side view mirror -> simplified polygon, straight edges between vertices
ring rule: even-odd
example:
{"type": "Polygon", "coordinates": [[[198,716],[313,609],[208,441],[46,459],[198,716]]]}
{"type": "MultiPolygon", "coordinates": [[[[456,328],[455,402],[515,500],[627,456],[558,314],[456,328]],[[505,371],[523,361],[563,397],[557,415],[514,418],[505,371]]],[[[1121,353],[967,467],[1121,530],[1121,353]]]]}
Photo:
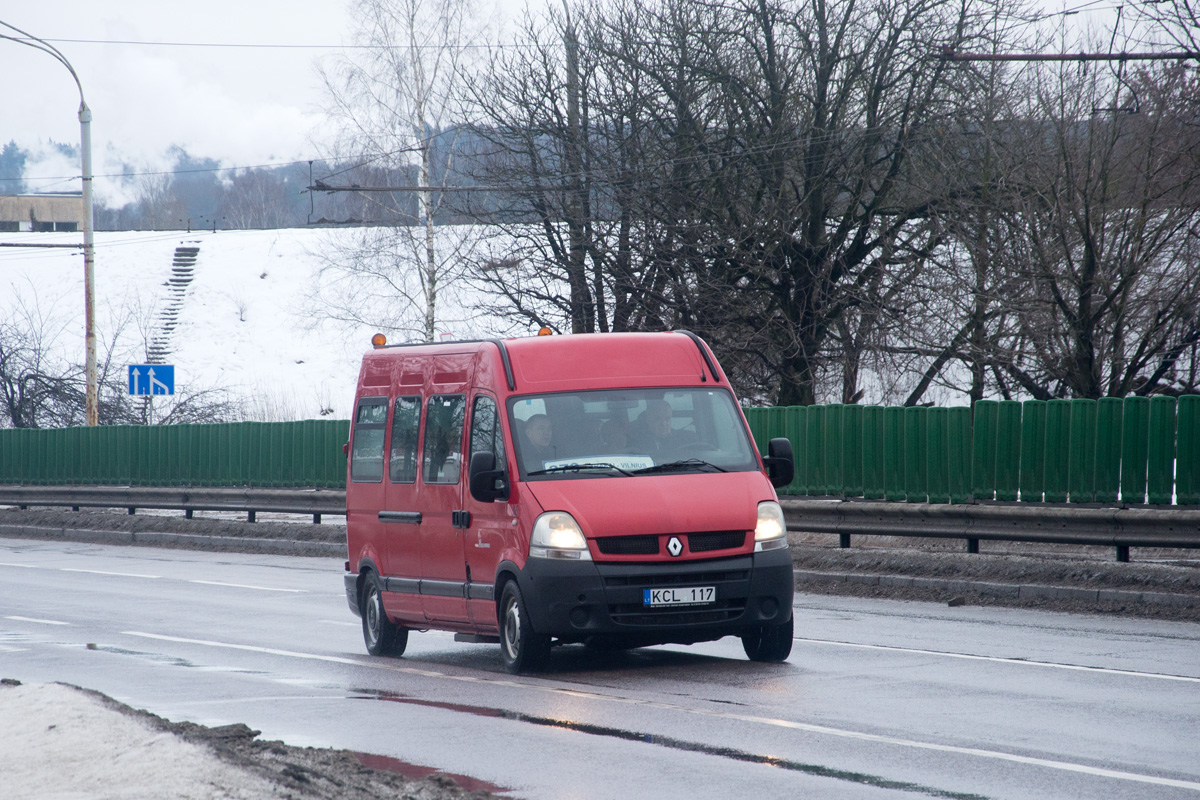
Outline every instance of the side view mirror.
{"type": "Polygon", "coordinates": [[[777,488],[790,484],[794,477],[794,458],[792,446],[789,439],[781,437],[770,439],[768,446],[768,457],[764,459],[764,463],[767,468],[769,479],[773,486],[777,488]]]}
{"type": "Polygon", "coordinates": [[[472,497],[476,500],[482,502],[493,502],[497,500],[507,500],[509,496],[509,485],[506,470],[496,468],[494,453],[481,451],[472,454],[469,465],[469,490],[472,497]]]}

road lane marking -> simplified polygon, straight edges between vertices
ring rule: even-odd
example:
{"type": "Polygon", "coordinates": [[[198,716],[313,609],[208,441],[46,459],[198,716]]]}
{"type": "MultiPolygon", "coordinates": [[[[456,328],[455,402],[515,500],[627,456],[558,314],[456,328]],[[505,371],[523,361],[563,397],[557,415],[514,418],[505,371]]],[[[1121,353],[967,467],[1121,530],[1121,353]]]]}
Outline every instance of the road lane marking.
{"type": "Polygon", "coordinates": [[[265,647],[221,642],[180,637],[136,631],[122,631],[122,635],[126,635],[156,640],[198,645],[217,648],[240,650],[310,660],[314,660],[361,666],[370,666],[369,662],[365,662],[349,658],[305,653],[265,647]]]}
{"type": "MultiPolygon", "coordinates": [[[[162,576],[156,575],[75,568],[53,567],[41,567],[37,565],[4,562],[0,562],[0,566],[8,566],[35,569],[43,568],[66,572],[150,579],[160,580],[162,576]]],[[[191,579],[186,582],[197,584],[289,593],[307,593],[307,590],[272,587],[225,582],[191,579]]],[[[340,592],[337,596],[343,596],[340,592]]]]}
{"type": "Polygon", "coordinates": [[[10,615],[5,617],[5,619],[40,624],[66,626],[72,624],[68,622],[12,615],[10,615]]]}
{"type": "Polygon", "coordinates": [[[843,647],[936,656],[966,660],[971,660],[1068,670],[1186,682],[1200,683],[1200,677],[1186,676],[1089,666],[1065,664],[1025,659],[964,654],[894,646],[856,643],[800,637],[795,637],[795,641],[813,644],[822,644],[843,647]]]}
{"type": "Polygon", "coordinates": [[[204,580],[193,579],[187,581],[190,583],[217,586],[267,591],[290,593],[306,593],[306,590],[270,587],[204,580]]]}
{"type": "Polygon", "coordinates": [[[354,627],[356,629],[361,627],[360,623],[336,620],[325,620],[323,619],[318,622],[325,624],[354,627]]]}
{"type": "Polygon", "coordinates": [[[262,647],[180,637],[136,631],[122,631],[123,635],[173,642],[244,651],[379,669],[426,677],[535,690],[577,698],[598,700],[627,705],[647,705],[665,710],[702,715],[875,743],[996,760],[1146,784],[1200,791],[1200,782],[1165,778],[1042,758],[988,750],[920,741],[793,721],[635,698],[606,695],[591,691],[486,677],[447,674],[435,670],[404,667],[379,662],[262,647]]]}
{"type": "Polygon", "coordinates": [[[102,575],[139,578],[148,579],[159,579],[161,576],[154,575],[106,571],[76,568],[65,568],[59,567],[58,570],[66,572],[96,574],[102,575]]]}

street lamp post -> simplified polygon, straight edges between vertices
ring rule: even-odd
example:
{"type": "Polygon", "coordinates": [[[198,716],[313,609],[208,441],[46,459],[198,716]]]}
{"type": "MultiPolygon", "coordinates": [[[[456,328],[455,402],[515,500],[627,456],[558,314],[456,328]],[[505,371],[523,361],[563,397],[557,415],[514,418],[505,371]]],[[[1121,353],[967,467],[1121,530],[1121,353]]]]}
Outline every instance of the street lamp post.
{"type": "Polygon", "coordinates": [[[66,67],[75,81],[80,95],[79,119],[81,136],[82,197],[84,205],[85,328],[86,422],[87,426],[96,426],[98,422],[98,396],[95,329],[94,320],[94,215],[92,192],[91,137],[90,128],[92,113],[85,100],[81,83],[73,67],[58,49],[43,40],[0,20],[0,25],[20,34],[20,38],[0,33],[0,38],[26,45],[49,54],[66,67]]]}

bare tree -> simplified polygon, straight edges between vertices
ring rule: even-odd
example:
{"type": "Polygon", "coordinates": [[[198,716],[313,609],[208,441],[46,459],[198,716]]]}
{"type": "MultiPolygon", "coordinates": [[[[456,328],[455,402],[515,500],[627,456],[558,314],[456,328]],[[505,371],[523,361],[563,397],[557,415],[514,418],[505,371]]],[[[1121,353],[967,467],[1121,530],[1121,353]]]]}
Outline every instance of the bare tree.
{"type": "Polygon", "coordinates": [[[294,213],[286,194],[287,184],[276,171],[257,169],[248,169],[233,175],[225,186],[217,213],[227,227],[243,229],[250,228],[277,228],[290,226],[294,220],[294,213]]]}
{"type": "Polygon", "coordinates": [[[1037,96],[1038,115],[1049,122],[1032,123],[1026,139],[1030,144],[1010,221],[1012,269],[1023,281],[1013,303],[1021,318],[1020,339],[1010,354],[996,353],[1001,369],[1033,396],[1102,397],[1169,390],[1181,359],[1200,338],[1200,281],[1195,270],[1200,222],[1196,201],[1200,144],[1189,107],[1198,86],[1189,71],[1175,66],[1142,70],[1118,82],[1098,73],[1082,74],[1070,67],[1047,76],[1037,96]]]}
{"type": "Polygon", "coordinates": [[[931,57],[932,42],[962,46],[983,37],[987,18],[1001,12],[985,3],[879,0],[864,4],[787,4],[765,0],[703,3],[663,0],[645,5],[617,0],[579,14],[551,14],[547,24],[527,24],[527,46],[494,58],[489,79],[478,92],[492,149],[490,178],[519,188],[524,205],[511,209],[516,250],[531,263],[526,272],[498,271],[491,277],[504,298],[530,287],[529,272],[547,270],[557,278],[558,304],[551,283],[533,307],[559,307],[570,330],[642,328],[689,327],[709,336],[741,381],[743,393],[784,403],[812,403],[826,370],[836,369],[844,400],[860,395],[857,366],[883,315],[937,246],[945,231],[930,222],[945,193],[944,183],[914,167],[913,154],[930,145],[949,116],[955,68],[931,57]],[[579,253],[591,267],[587,285],[579,281],[579,253]]]}
{"type": "Polygon", "coordinates": [[[1143,24],[1143,35],[1155,44],[1166,43],[1190,52],[1194,60],[1200,53],[1200,7],[1195,0],[1148,0],[1144,2],[1132,4],[1131,9],[1135,18],[1143,24]]]}
{"type": "Polygon", "coordinates": [[[359,292],[393,293],[393,312],[381,322],[399,330],[412,330],[411,318],[420,315],[420,337],[432,342],[439,322],[439,291],[462,275],[462,256],[471,246],[471,236],[456,236],[447,246],[436,223],[445,195],[432,187],[446,185],[455,157],[457,138],[451,121],[459,105],[464,63],[475,35],[471,27],[473,8],[470,0],[358,0],[353,9],[359,24],[354,38],[358,47],[323,74],[332,118],[339,132],[334,148],[343,155],[368,160],[373,167],[409,175],[418,187],[416,209],[411,209],[404,194],[372,193],[365,200],[382,205],[400,220],[390,231],[376,235],[365,234],[356,241],[335,238],[326,268],[327,286],[355,286],[351,293],[331,302],[334,308],[347,308],[359,292]],[[396,301],[412,304],[411,308],[396,308],[396,301]]]}
{"type": "Polygon", "coordinates": [[[36,297],[28,298],[17,294],[0,317],[0,408],[7,426],[24,428],[53,427],[83,423],[84,379],[81,369],[70,365],[58,358],[55,343],[63,328],[61,321],[55,319],[51,308],[43,308],[36,297]]]}
{"type": "Polygon", "coordinates": [[[413,341],[434,341],[434,332],[454,334],[457,338],[480,333],[474,311],[475,301],[462,281],[456,281],[477,246],[481,232],[472,226],[439,226],[432,268],[426,260],[430,255],[422,237],[414,236],[408,226],[369,226],[330,231],[321,248],[313,253],[321,264],[309,301],[316,319],[370,328],[413,341]],[[435,277],[436,305],[432,305],[430,271],[435,277]],[[425,262],[422,270],[414,267],[425,262]]]}
{"type": "Polygon", "coordinates": [[[151,230],[178,229],[187,218],[187,208],[177,193],[172,176],[168,174],[148,171],[137,178],[137,198],[136,203],[140,224],[151,230]]]}

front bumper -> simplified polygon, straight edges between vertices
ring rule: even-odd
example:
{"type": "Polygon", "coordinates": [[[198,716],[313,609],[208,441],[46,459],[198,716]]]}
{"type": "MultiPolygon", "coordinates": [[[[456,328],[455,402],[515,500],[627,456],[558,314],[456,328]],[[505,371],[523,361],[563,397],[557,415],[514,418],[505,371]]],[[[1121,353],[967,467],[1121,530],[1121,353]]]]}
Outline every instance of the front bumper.
{"type": "Polygon", "coordinates": [[[648,643],[691,643],[746,633],[762,625],[785,623],[791,615],[794,586],[791,553],[787,548],[728,558],[698,561],[610,564],[549,559],[529,559],[519,579],[532,625],[537,631],[566,640],[580,641],[595,637],[621,637],[648,643]],[[714,603],[689,606],[647,607],[643,603],[644,589],[713,585],[717,589],[714,603]]]}

